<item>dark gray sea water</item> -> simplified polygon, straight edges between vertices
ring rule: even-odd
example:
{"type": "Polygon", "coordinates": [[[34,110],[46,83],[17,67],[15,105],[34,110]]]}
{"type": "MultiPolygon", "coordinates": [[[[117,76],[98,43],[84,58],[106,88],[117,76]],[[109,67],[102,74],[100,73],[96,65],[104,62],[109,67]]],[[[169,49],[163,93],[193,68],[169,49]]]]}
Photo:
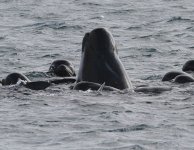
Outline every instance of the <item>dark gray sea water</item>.
{"type": "Polygon", "coordinates": [[[97,27],[106,27],[111,31],[116,41],[120,57],[132,82],[134,87],[141,85],[158,86],[171,86],[173,90],[157,94],[126,93],[124,94],[113,92],[103,92],[100,94],[94,91],[81,92],[70,90],[68,85],[62,85],[52,86],[45,90],[39,91],[33,91],[22,87],[16,86],[0,87],[0,150],[7,150],[118,150],[194,150],[194,83],[181,85],[161,82],[162,77],[166,72],[174,70],[180,71],[184,63],[194,57],[194,0],[188,0],[85,0],[0,0],[0,78],[4,77],[8,74],[14,72],[20,72],[25,74],[32,80],[41,80],[46,79],[45,73],[48,69],[51,62],[57,59],[67,59],[73,63],[77,72],[79,68],[82,39],[85,33],[97,27]]]}

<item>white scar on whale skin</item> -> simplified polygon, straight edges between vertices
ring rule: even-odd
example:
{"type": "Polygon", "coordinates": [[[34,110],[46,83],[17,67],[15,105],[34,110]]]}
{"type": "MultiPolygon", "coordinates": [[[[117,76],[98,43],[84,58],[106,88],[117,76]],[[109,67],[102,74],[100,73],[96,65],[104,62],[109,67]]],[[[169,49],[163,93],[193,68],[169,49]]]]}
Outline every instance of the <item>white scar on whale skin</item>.
{"type": "Polygon", "coordinates": [[[101,92],[103,89],[105,85],[105,81],[100,87],[97,92],[101,92]]]}

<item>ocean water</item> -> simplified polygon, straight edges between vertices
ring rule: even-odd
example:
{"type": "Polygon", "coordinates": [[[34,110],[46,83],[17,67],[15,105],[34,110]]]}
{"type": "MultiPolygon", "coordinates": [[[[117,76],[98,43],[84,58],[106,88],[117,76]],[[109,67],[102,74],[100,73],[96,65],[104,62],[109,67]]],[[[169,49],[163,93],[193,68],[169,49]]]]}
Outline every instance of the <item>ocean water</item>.
{"type": "Polygon", "coordinates": [[[45,74],[53,60],[60,59],[66,59],[72,62],[77,72],[79,68],[82,39],[85,33],[97,27],[104,27],[109,29],[112,33],[115,39],[119,53],[120,58],[123,63],[132,82],[134,87],[142,85],[157,86],[171,86],[172,90],[158,94],[128,93],[123,94],[114,92],[104,92],[98,93],[94,91],[83,92],[70,90],[68,85],[59,85],[53,86],[41,91],[34,91],[18,86],[10,86],[4,87],[0,86],[0,149],[3,150],[68,150],[172,150],[194,150],[194,84],[192,83],[181,85],[170,83],[162,83],[161,79],[166,72],[174,70],[180,71],[184,63],[194,57],[194,5],[193,0],[122,0],[118,1],[114,0],[64,0],[0,0],[0,78],[4,77],[8,74],[14,72],[20,72],[25,74],[32,80],[43,80],[47,78],[45,74]]]}

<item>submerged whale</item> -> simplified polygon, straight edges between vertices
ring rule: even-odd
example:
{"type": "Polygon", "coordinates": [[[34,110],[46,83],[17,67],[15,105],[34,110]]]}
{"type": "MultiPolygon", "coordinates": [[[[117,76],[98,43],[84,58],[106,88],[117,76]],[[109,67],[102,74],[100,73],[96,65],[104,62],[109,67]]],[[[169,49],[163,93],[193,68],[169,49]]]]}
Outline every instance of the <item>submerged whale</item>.
{"type": "Polygon", "coordinates": [[[192,76],[194,69],[194,60],[190,60],[188,61],[183,65],[182,70],[183,71],[171,71],[166,73],[162,79],[162,81],[172,81],[176,83],[183,83],[194,82],[194,78],[192,76]]]}
{"type": "Polygon", "coordinates": [[[14,85],[18,83],[20,80],[21,82],[20,84],[24,85],[27,88],[34,90],[42,90],[50,86],[52,84],[48,81],[33,81],[33,82],[29,80],[26,76],[20,73],[12,73],[8,75],[5,78],[0,81],[0,82],[3,86],[10,85],[14,85]]]}
{"type": "Polygon", "coordinates": [[[8,75],[3,79],[2,78],[1,83],[3,86],[8,85],[12,85],[16,84],[19,80],[26,82],[31,82],[26,76],[20,73],[12,73],[8,75]]]}
{"type": "Polygon", "coordinates": [[[119,58],[118,53],[114,39],[112,35],[107,29],[103,28],[97,28],[88,33],[86,33],[83,39],[82,44],[82,49],[81,60],[76,83],[80,83],[76,85],[75,85],[74,89],[78,89],[83,90],[82,88],[84,86],[84,91],[85,90],[95,86],[93,85],[100,85],[105,84],[105,86],[109,86],[120,90],[127,89],[132,90],[132,85],[129,79],[125,69],[122,63],[119,58]],[[83,86],[80,85],[83,84],[85,85],[83,86]]]}
{"type": "Polygon", "coordinates": [[[16,85],[20,80],[20,84],[27,88],[34,90],[43,90],[52,85],[52,84],[69,83],[73,83],[77,80],[73,77],[68,77],[60,78],[52,79],[54,78],[44,81],[30,81],[24,74],[18,73],[10,73],[10,74],[5,77],[5,78],[0,81],[0,82],[2,85],[3,86],[12,85],[16,85]]]}
{"type": "Polygon", "coordinates": [[[162,81],[170,81],[176,78],[177,76],[182,75],[188,75],[184,72],[176,71],[171,71],[169,72],[168,72],[163,76],[162,81]]]}

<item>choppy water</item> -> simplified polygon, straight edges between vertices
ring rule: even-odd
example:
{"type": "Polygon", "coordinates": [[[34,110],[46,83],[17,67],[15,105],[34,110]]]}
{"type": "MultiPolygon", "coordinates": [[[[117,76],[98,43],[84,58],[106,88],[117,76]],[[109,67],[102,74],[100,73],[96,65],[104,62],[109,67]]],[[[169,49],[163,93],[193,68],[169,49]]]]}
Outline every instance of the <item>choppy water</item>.
{"type": "Polygon", "coordinates": [[[1,78],[12,72],[20,72],[28,75],[31,80],[38,80],[46,78],[44,74],[48,69],[51,62],[57,59],[68,59],[74,64],[77,72],[79,67],[82,39],[85,33],[97,27],[106,27],[112,32],[115,38],[119,52],[120,57],[134,86],[145,84],[156,86],[172,86],[174,90],[160,94],[122,94],[110,92],[103,92],[99,94],[95,92],[81,92],[69,90],[67,85],[63,85],[53,86],[43,91],[33,91],[20,87],[0,87],[0,149],[5,150],[17,149],[28,150],[34,149],[39,150],[60,150],[64,149],[79,150],[123,149],[142,150],[184,150],[194,150],[194,84],[177,85],[170,83],[161,83],[162,76],[167,72],[173,70],[181,70],[183,64],[188,60],[193,59],[194,53],[194,5],[193,0],[131,0],[133,1],[123,0],[119,1],[113,0],[84,0],[80,1],[76,0],[0,0],[0,57],[1,63],[0,68],[1,78]]]}

